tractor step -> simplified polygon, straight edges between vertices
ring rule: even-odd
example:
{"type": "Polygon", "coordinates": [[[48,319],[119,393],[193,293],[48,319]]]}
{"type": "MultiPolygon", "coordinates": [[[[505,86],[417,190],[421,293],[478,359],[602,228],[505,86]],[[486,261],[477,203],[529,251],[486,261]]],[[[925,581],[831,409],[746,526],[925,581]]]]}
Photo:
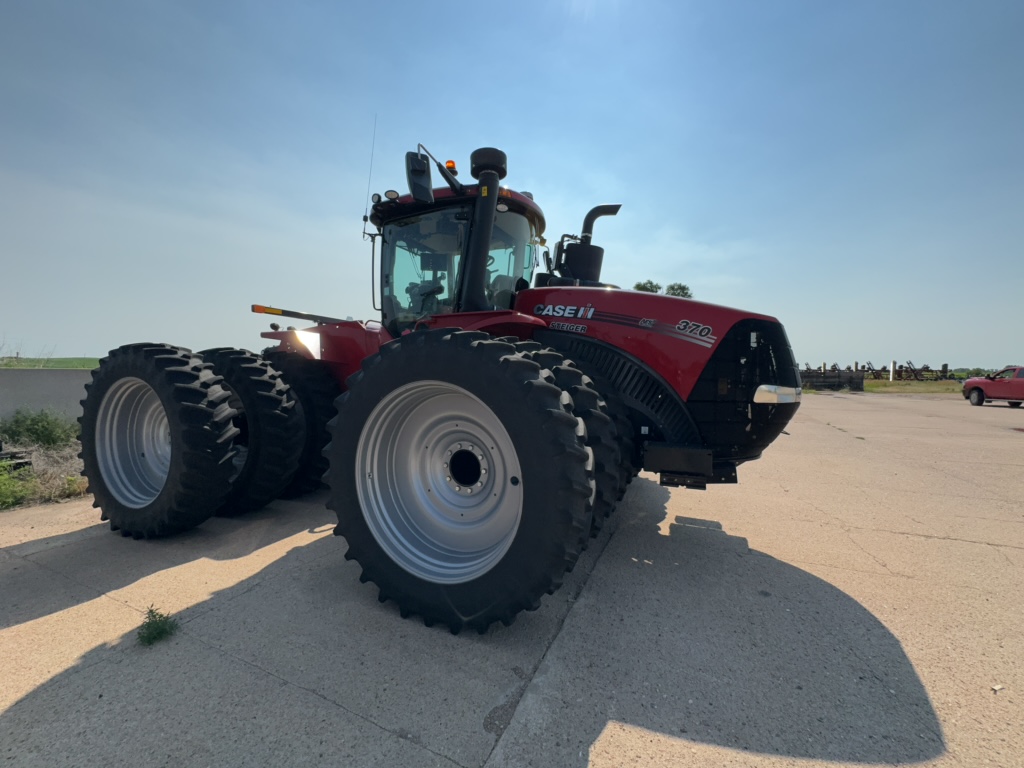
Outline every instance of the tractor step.
{"type": "Polygon", "coordinates": [[[661,486],[680,487],[704,490],[708,484],[733,484],[737,482],[736,464],[732,462],[715,462],[711,450],[686,445],[649,441],[643,445],[643,470],[659,473],[661,486]]]}

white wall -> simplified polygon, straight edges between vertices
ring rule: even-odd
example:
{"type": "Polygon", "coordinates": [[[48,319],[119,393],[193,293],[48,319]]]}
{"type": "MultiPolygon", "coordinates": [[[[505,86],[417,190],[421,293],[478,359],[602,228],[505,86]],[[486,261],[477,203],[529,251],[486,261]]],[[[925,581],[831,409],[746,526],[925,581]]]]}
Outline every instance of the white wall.
{"type": "Polygon", "coordinates": [[[80,401],[85,397],[84,385],[91,380],[91,371],[83,369],[0,369],[0,418],[10,418],[20,407],[35,413],[46,408],[76,419],[81,413],[80,401]]]}

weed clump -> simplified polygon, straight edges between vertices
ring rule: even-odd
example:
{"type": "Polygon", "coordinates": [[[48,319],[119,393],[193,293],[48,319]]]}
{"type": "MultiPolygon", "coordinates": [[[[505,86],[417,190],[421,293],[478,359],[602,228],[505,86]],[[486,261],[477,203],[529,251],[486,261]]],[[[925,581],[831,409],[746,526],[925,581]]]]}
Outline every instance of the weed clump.
{"type": "Polygon", "coordinates": [[[59,413],[46,409],[34,413],[25,409],[18,409],[11,418],[0,420],[0,439],[17,445],[47,448],[56,448],[71,445],[77,440],[79,432],[79,424],[59,413]]]}
{"type": "Polygon", "coordinates": [[[21,468],[14,471],[12,462],[0,462],[0,510],[22,504],[30,500],[38,490],[38,484],[30,468],[21,468]]]}
{"type": "Polygon", "coordinates": [[[61,414],[46,409],[36,413],[20,408],[11,418],[0,420],[0,441],[5,449],[27,454],[32,466],[15,469],[11,462],[0,462],[0,510],[26,504],[52,502],[86,495],[87,481],[81,476],[82,463],[78,456],[78,444],[79,424],[61,414]]]}
{"type": "Polygon", "coordinates": [[[141,645],[149,646],[174,634],[178,628],[177,619],[158,611],[151,605],[147,610],[146,615],[141,626],[138,631],[138,638],[141,645]]]}

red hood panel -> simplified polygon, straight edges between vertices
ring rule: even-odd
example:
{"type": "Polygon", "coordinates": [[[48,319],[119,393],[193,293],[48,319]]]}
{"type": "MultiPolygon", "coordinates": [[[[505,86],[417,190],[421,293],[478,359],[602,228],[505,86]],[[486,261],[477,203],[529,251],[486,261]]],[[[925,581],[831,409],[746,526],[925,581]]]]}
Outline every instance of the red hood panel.
{"type": "Polygon", "coordinates": [[[517,295],[515,310],[544,321],[553,330],[574,333],[603,341],[631,354],[657,371],[685,400],[688,396],[720,339],[740,320],[750,318],[776,322],[775,318],[712,304],[656,294],[607,288],[561,287],[545,287],[524,290],[517,295]]]}

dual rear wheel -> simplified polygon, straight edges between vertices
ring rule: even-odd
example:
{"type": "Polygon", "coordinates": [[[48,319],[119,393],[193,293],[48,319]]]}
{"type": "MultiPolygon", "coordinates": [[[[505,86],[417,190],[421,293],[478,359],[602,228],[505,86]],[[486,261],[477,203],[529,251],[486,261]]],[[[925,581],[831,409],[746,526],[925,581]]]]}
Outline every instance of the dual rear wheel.
{"type": "Polygon", "coordinates": [[[81,458],[94,502],[113,529],[133,538],[151,538],[183,532],[216,514],[232,516],[259,508],[278,496],[297,472],[303,431],[295,401],[279,373],[260,357],[242,349],[218,348],[198,353],[164,344],[131,344],[112,351],[92,374],[80,419],[81,458]]]}

